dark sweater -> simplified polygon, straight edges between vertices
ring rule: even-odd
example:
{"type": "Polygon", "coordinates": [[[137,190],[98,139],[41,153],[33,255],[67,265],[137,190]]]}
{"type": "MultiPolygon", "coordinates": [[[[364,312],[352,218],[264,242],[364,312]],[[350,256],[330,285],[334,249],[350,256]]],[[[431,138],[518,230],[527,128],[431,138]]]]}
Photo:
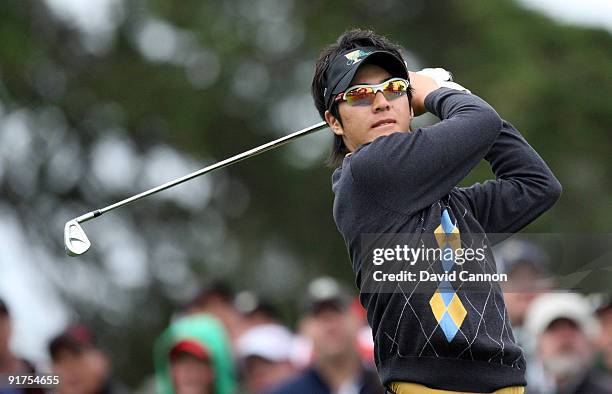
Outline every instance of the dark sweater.
{"type": "MultiPolygon", "coordinates": [[[[493,108],[476,96],[443,87],[429,94],[425,101],[426,108],[442,120],[435,125],[410,132],[394,133],[360,146],[333,174],[334,218],[348,248],[360,293],[360,299],[367,311],[368,320],[373,330],[375,346],[375,360],[381,381],[386,385],[393,381],[414,382],[438,389],[477,392],[490,392],[504,387],[525,385],[525,362],[520,347],[515,343],[499,285],[495,283],[486,283],[484,291],[456,291],[467,313],[460,326],[460,332],[449,342],[429,305],[436,288],[408,294],[399,284],[396,292],[373,292],[361,286],[366,263],[361,253],[362,234],[431,234],[439,225],[443,210],[447,209],[450,218],[463,236],[470,233],[515,233],[551,207],[560,196],[561,186],[544,162],[514,127],[500,118],[493,108]],[[484,157],[490,164],[497,178],[462,189],[456,186],[484,157]]],[[[489,252],[483,271],[495,272],[495,264],[489,252]]]]}

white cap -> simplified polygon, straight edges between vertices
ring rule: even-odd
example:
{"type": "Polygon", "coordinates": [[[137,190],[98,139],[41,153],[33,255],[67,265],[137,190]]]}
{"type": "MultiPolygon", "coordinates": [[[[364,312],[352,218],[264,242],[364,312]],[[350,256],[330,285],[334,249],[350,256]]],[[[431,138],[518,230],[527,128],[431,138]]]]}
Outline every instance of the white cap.
{"type": "Polygon", "coordinates": [[[597,336],[598,330],[598,323],[594,316],[592,307],[583,296],[573,293],[549,293],[542,295],[535,299],[529,308],[526,318],[525,325],[528,331],[534,335],[539,335],[545,331],[554,320],[561,319],[567,319],[576,323],[581,330],[588,338],[593,339],[597,336]]]}
{"type": "Polygon", "coordinates": [[[289,361],[292,353],[294,336],[286,327],[276,324],[265,324],[256,326],[248,330],[238,339],[237,348],[237,354],[240,359],[244,359],[250,356],[257,356],[273,362],[289,361]]]}

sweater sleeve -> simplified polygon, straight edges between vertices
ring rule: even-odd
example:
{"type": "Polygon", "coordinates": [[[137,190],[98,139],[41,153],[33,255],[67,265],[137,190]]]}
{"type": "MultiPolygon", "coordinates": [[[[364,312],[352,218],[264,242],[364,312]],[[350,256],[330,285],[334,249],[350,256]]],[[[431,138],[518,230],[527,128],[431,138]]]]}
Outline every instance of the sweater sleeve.
{"type": "Polygon", "coordinates": [[[559,199],[562,189],[561,185],[544,161],[515,128],[508,121],[503,121],[502,128],[500,134],[485,157],[490,164],[496,179],[474,184],[473,186],[459,189],[460,193],[464,195],[476,218],[481,224],[487,233],[515,233],[527,225],[551,207],[559,199]]]}
{"type": "Polygon", "coordinates": [[[493,108],[477,96],[446,88],[441,88],[427,95],[425,102],[427,109],[442,120],[437,124],[410,132],[399,132],[380,137],[373,141],[360,147],[350,158],[350,169],[353,179],[380,205],[391,210],[408,214],[416,212],[430,205],[449,193],[483,158],[499,134],[501,127],[501,119],[493,108]]]}

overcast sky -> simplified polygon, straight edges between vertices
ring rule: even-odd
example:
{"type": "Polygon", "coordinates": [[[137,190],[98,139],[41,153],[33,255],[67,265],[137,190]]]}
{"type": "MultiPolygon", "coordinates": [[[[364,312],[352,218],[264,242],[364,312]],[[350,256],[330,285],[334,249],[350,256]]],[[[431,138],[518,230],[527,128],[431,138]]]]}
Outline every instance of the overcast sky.
{"type": "Polygon", "coordinates": [[[517,0],[527,7],[541,12],[555,19],[566,23],[604,28],[612,32],[612,0],[517,0]]]}

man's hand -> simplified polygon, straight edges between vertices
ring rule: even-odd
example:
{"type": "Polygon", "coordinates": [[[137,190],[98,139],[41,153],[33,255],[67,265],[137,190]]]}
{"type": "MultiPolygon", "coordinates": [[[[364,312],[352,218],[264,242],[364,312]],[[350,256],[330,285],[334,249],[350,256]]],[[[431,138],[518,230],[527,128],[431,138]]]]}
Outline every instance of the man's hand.
{"type": "Polygon", "coordinates": [[[441,68],[426,68],[417,72],[409,72],[411,84],[414,90],[412,102],[411,103],[414,109],[414,116],[418,116],[428,111],[424,106],[424,102],[427,95],[438,88],[445,87],[470,93],[470,91],[457,83],[453,82],[453,78],[451,73],[441,68]]]}
{"type": "Polygon", "coordinates": [[[413,92],[411,103],[415,117],[427,112],[424,103],[426,96],[440,87],[434,79],[427,75],[416,72],[409,72],[410,81],[413,92]]]}

